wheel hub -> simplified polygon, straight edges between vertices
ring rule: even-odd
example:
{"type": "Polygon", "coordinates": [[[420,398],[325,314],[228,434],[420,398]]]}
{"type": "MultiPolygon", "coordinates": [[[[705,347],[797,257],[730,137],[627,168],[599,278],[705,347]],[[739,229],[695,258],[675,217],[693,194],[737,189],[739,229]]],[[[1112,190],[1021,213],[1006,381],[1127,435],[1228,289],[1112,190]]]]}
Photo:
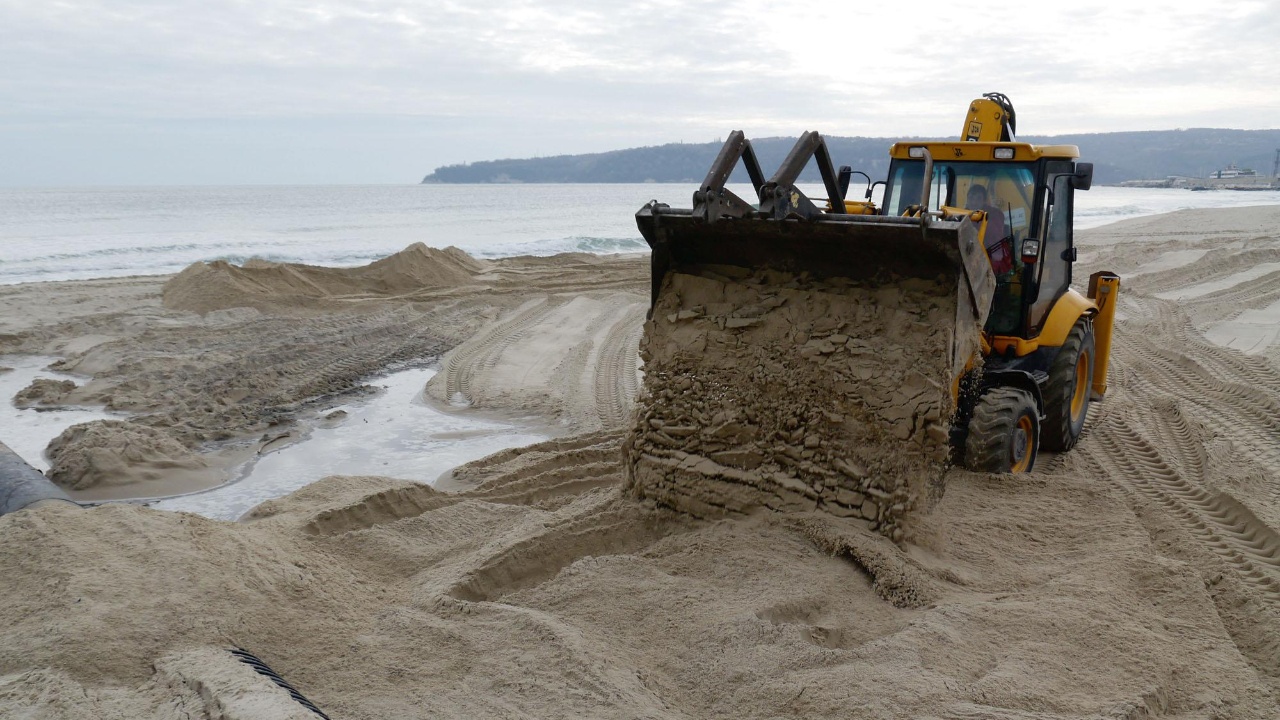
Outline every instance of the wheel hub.
{"type": "Polygon", "coordinates": [[[1019,426],[1014,429],[1012,437],[1012,460],[1015,465],[1023,461],[1027,454],[1028,440],[1028,436],[1026,430],[1019,426]]]}

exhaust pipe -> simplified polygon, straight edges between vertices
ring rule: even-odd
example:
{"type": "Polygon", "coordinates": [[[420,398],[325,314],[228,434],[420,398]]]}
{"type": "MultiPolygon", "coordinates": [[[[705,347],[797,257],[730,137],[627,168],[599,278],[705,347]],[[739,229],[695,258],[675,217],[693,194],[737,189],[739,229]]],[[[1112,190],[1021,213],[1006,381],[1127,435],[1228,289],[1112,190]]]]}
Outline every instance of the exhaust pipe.
{"type": "Polygon", "coordinates": [[[0,516],[45,502],[56,501],[75,503],[42,473],[30,465],[7,446],[0,441],[0,516]]]}

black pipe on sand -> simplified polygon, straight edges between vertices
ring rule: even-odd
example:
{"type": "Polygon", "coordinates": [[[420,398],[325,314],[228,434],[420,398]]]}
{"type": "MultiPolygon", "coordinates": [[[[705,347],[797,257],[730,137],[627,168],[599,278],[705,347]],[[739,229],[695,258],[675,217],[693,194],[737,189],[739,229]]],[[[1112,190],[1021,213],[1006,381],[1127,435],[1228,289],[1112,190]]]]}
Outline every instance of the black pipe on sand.
{"type": "Polygon", "coordinates": [[[32,506],[38,503],[53,501],[74,502],[42,473],[30,465],[7,446],[0,441],[0,516],[32,506]]]}

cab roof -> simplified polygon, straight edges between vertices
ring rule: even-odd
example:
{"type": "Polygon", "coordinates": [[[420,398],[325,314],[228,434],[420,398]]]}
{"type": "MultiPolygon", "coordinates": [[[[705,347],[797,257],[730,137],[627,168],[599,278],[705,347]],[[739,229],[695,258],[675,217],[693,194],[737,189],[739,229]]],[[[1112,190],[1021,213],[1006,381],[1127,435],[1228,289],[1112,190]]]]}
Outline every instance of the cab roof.
{"type": "Polygon", "coordinates": [[[986,161],[1001,162],[1034,161],[1043,158],[1075,160],[1080,157],[1079,148],[1073,145],[1045,145],[1041,146],[1017,142],[973,142],[951,141],[902,141],[894,144],[890,149],[890,158],[901,159],[913,159],[909,154],[911,148],[920,147],[926,148],[935,161],[945,160],[956,161],[986,161]],[[995,158],[996,148],[1011,148],[1014,155],[1010,158],[995,158]]]}

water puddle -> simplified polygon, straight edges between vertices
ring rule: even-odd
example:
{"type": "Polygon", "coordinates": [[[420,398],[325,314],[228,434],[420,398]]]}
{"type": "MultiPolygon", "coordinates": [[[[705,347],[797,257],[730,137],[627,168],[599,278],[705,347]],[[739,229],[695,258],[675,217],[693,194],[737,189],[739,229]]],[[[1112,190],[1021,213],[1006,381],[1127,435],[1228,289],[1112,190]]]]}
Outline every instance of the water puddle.
{"type": "Polygon", "coordinates": [[[259,503],[287,494],[329,475],[379,475],[431,484],[450,469],[500,450],[547,440],[554,436],[545,423],[487,418],[473,410],[441,411],[423,400],[423,387],[436,370],[416,369],[401,371],[369,383],[383,389],[379,396],[326,409],[322,416],[341,411],[347,414],[339,420],[320,423],[306,438],[272,451],[273,442],[267,444],[265,453],[241,470],[241,480],[209,490],[154,502],[151,507],[191,512],[217,519],[234,520],[259,503]]]}
{"type": "Polygon", "coordinates": [[[13,405],[13,397],[38,378],[73,381],[82,385],[86,378],[45,370],[46,366],[59,359],[54,357],[23,355],[0,355],[0,367],[9,367],[13,370],[0,373],[0,421],[0,440],[32,466],[46,472],[50,465],[43,452],[49,442],[70,426],[95,420],[110,419],[122,419],[126,416],[114,414],[95,408],[20,409],[13,405]]]}

